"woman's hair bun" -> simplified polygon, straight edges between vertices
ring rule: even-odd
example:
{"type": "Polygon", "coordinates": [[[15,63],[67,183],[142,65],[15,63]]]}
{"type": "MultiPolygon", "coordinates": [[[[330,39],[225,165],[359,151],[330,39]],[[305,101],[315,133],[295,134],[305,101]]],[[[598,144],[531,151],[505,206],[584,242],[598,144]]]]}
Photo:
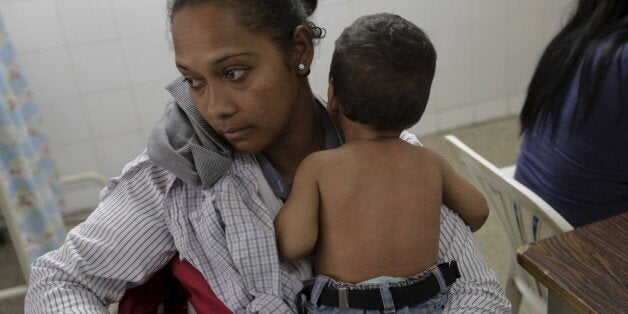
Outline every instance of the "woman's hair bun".
{"type": "Polygon", "coordinates": [[[312,15],[315,11],[317,7],[318,0],[299,0],[303,3],[306,10],[306,13],[308,17],[312,15]]]}

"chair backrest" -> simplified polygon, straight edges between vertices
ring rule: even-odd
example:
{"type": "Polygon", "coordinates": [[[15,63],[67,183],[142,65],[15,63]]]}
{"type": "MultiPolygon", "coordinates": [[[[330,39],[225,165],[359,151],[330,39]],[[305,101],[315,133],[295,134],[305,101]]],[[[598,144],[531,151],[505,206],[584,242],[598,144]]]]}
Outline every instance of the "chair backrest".
{"type": "Polygon", "coordinates": [[[510,243],[514,252],[520,246],[574,229],[569,223],[548,204],[532,191],[514,179],[503,175],[502,171],[452,135],[445,136],[456,159],[467,173],[475,185],[484,194],[491,209],[497,213],[509,234],[510,243]],[[533,221],[534,216],[538,221],[535,228],[533,221]]]}
{"type": "MultiPolygon", "coordinates": [[[[513,178],[507,176],[498,168],[470,148],[453,135],[446,135],[446,140],[459,165],[459,170],[464,171],[475,185],[485,197],[491,211],[497,214],[507,234],[513,256],[512,262],[514,263],[514,255],[518,247],[533,242],[558,234],[573,230],[572,226],[548,204],[533,192],[513,178]]],[[[529,289],[546,299],[546,292],[531,276],[527,276],[516,266],[516,275],[527,283],[529,289]]]]}

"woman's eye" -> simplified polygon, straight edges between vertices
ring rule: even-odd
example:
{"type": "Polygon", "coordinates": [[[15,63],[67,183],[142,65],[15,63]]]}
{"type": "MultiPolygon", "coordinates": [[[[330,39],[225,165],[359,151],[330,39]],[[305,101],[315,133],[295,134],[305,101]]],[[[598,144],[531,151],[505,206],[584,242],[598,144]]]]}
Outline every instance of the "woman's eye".
{"type": "Polygon", "coordinates": [[[186,78],[184,79],[188,84],[189,86],[193,88],[203,86],[205,83],[201,80],[196,79],[192,78],[186,78]]]}
{"type": "Polygon", "coordinates": [[[238,80],[243,77],[247,69],[229,69],[225,71],[225,79],[230,81],[234,81],[238,80]]]}

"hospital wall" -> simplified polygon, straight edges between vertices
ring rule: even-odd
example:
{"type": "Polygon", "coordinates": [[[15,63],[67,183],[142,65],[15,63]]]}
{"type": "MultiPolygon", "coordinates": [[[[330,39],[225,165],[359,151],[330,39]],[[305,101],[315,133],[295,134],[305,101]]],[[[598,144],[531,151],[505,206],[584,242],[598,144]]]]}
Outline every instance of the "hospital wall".
{"type": "MultiPolygon", "coordinates": [[[[166,21],[166,0],[0,0],[0,11],[19,54],[19,60],[41,111],[45,126],[52,143],[52,150],[61,175],[91,170],[100,171],[110,178],[119,175],[123,166],[144,149],[147,136],[153,124],[161,115],[169,96],[163,87],[177,77],[166,21]]],[[[428,107],[423,119],[410,130],[421,136],[474,123],[519,114],[527,85],[541,52],[568,16],[572,1],[559,0],[321,0],[314,20],[327,31],[327,37],[319,43],[310,79],[314,93],[326,97],[327,75],[334,42],[343,28],[361,15],[385,11],[401,15],[425,30],[434,43],[438,54],[437,71],[428,107]]],[[[69,192],[66,196],[70,208],[86,206],[96,203],[97,188],[85,191],[69,192]]]]}

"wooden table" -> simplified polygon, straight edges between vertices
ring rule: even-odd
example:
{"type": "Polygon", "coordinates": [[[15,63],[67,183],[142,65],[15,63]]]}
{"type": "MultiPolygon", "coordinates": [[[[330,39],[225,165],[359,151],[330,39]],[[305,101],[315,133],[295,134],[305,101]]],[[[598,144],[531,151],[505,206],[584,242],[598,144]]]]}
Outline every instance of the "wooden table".
{"type": "Polygon", "coordinates": [[[565,303],[573,310],[583,313],[628,313],[628,211],[626,213],[576,229],[572,231],[523,246],[518,249],[517,259],[519,264],[534,277],[548,288],[549,292],[548,307],[549,313],[566,312],[564,308],[565,303]]]}

